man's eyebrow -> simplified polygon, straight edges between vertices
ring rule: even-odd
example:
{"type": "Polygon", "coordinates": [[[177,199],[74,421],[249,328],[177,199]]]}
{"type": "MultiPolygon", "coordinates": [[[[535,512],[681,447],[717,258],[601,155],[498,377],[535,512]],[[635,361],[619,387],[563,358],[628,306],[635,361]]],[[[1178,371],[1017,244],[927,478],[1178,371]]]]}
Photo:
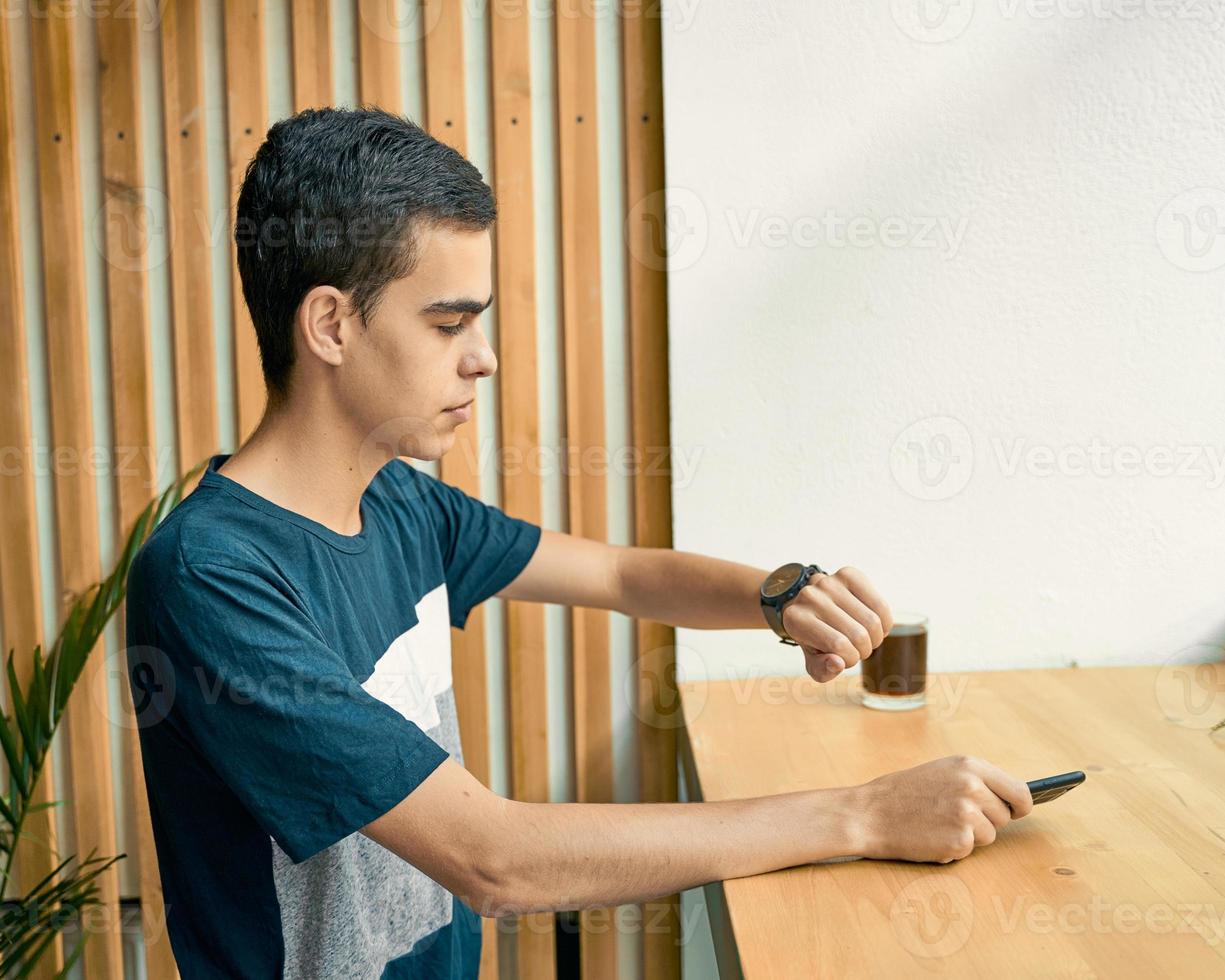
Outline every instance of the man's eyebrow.
{"type": "Polygon", "coordinates": [[[483,303],[475,299],[465,298],[438,300],[431,302],[420,311],[421,316],[432,316],[448,314],[479,314],[485,311],[492,303],[494,298],[492,294],[483,303]]]}

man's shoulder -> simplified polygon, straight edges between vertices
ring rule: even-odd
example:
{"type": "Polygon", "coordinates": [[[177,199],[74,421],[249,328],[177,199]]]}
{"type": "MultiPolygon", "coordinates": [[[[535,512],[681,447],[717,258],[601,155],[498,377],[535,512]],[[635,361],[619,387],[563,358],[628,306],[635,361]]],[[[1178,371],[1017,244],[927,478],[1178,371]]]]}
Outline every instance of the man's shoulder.
{"type": "Polygon", "coordinates": [[[236,525],[218,510],[219,500],[215,494],[203,493],[199,488],[182,500],[154,529],[133,558],[130,577],[134,585],[150,585],[156,591],[160,591],[181,579],[187,569],[200,565],[217,564],[256,572],[262,564],[247,529],[236,525]]]}

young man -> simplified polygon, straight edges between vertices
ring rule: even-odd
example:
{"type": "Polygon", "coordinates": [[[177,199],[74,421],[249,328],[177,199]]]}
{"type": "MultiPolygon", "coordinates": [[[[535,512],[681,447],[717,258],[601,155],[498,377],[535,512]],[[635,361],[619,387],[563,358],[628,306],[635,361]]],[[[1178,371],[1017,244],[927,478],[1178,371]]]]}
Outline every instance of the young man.
{"type": "MultiPolygon", "coordinates": [[[[243,291],[256,329],[269,400],[262,423],[237,453],[214,455],[198,487],[159,526],[136,558],[128,584],[128,658],[172,946],[183,978],[439,978],[476,976],[480,942],[479,917],[635,903],[706,883],[843,855],[944,862],[963,857],[1032,805],[1025,783],[976,758],[946,758],[855,786],[725,802],[674,804],[530,804],[500,798],[464,770],[451,683],[450,626],[463,627],[471,608],[490,597],[615,609],[635,617],[695,628],[765,627],[759,594],[766,570],[690,553],[614,546],[541,529],[477,501],[398,458],[438,459],[452,447],[456,428],[471,417],[478,382],[498,366],[478,319],[491,300],[492,192],[468,161],[403,118],[377,111],[310,110],[274,125],[248,169],[238,202],[236,236],[243,291]]],[[[824,683],[871,653],[891,627],[890,609],[862,572],[816,573],[783,608],[780,625],[798,642],[809,675],[824,683]]]]}

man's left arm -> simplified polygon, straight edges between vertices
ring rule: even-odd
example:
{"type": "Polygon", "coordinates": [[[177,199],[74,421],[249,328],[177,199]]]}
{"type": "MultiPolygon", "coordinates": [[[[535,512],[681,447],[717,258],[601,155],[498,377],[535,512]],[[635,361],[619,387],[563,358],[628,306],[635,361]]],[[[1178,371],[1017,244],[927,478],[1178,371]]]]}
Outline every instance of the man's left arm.
{"type": "MultiPolygon", "coordinates": [[[[669,549],[618,546],[544,529],[537,550],[517,578],[497,594],[502,598],[616,610],[632,617],[682,627],[705,629],[768,628],[761,610],[759,589],[769,570],[707,556],[669,549]]],[[[891,611],[867,577],[857,569],[845,567],[832,574],[816,574],[783,611],[783,625],[805,655],[807,672],[816,680],[824,683],[871,654],[892,626],[891,611]]]]}

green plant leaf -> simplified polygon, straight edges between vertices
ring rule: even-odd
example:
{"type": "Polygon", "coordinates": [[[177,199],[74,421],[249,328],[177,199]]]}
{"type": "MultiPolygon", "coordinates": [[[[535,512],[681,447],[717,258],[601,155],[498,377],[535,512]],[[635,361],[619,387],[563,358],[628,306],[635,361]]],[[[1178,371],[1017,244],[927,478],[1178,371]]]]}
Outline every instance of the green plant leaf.
{"type": "MultiPolygon", "coordinates": [[[[71,596],[60,631],[44,657],[42,645],[34,647],[28,684],[23,688],[18,682],[12,649],[7,661],[12,716],[0,717],[0,747],[9,766],[8,796],[0,801],[0,815],[6,826],[0,829],[4,858],[0,881],[10,882],[14,849],[24,840],[38,840],[22,829],[26,816],[63,802],[32,803],[32,794],[72,692],[109,621],[127,595],[127,578],[136,555],[155,527],[180,503],[185,489],[208,465],[207,457],[146,504],[135,521],[116,564],[106,578],[71,596]]],[[[0,977],[27,977],[67,922],[64,915],[98,904],[97,878],[125,855],[103,859],[92,853],[68,870],[75,858],[56,859],[59,863],[19,901],[0,904],[0,977]]],[[[86,937],[81,938],[58,975],[62,977],[80,957],[86,937]]]]}
{"type": "Polygon", "coordinates": [[[27,799],[30,795],[30,790],[24,777],[24,767],[22,763],[22,754],[17,747],[16,740],[10,726],[10,719],[6,716],[0,720],[0,747],[2,747],[9,766],[11,779],[16,783],[21,797],[27,799]]]}

